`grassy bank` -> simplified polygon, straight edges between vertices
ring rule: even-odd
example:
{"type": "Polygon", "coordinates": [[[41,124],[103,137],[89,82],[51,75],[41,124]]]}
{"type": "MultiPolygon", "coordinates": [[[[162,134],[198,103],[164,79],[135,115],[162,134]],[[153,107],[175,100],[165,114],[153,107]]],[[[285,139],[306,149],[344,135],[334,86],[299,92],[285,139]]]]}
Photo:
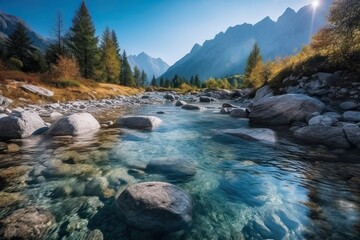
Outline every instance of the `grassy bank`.
{"type": "Polygon", "coordinates": [[[22,106],[28,104],[41,104],[55,102],[63,102],[77,100],[88,100],[95,99],[112,98],[120,95],[127,96],[141,93],[144,89],[126,87],[115,84],[103,83],[99,83],[93,80],[83,79],[56,81],[51,80],[44,74],[28,74],[18,71],[3,70],[5,71],[0,71],[0,94],[15,101],[11,106],[22,106]],[[49,98],[40,96],[26,91],[19,87],[24,84],[33,84],[33,85],[45,88],[54,92],[54,96],[49,98]]]}

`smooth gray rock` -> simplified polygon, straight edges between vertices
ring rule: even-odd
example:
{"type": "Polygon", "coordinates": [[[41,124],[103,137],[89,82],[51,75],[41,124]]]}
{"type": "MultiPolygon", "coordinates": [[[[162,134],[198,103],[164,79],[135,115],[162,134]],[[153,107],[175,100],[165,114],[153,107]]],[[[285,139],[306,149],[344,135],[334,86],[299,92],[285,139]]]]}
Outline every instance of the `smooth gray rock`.
{"type": "Polygon", "coordinates": [[[263,141],[273,143],[277,142],[277,135],[273,130],[264,128],[250,128],[252,129],[244,128],[239,128],[237,129],[230,129],[222,130],[221,133],[233,136],[242,138],[246,140],[252,140],[263,141]]]}
{"type": "Polygon", "coordinates": [[[356,111],[348,111],[343,114],[343,118],[345,121],[354,122],[360,122],[360,112],[356,111]]]}
{"type": "Polygon", "coordinates": [[[222,108],[236,108],[238,107],[231,104],[227,103],[223,103],[222,106],[222,108]]]}
{"type": "Polygon", "coordinates": [[[11,214],[0,221],[0,225],[1,227],[0,232],[0,236],[2,236],[2,239],[42,239],[47,232],[52,226],[55,222],[55,218],[53,216],[49,211],[39,208],[31,207],[27,207],[12,212],[11,214]]]}
{"type": "Polygon", "coordinates": [[[0,118],[0,139],[18,139],[28,137],[30,136],[40,129],[46,127],[45,123],[36,112],[30,111],[25,111],[20,113],[14,113],[9,116],[0,118]]]}
{"type": "Polygon", "coordinates": [[[47,135],[54,136],[62,136],[69,135],[73,136],[86,134],[88,133],[97,131],[100,127],[99,123],[91,114],[87,113],[76,113],[65,117],[63,117],[54,122],[46,133],[47,135]]]}
{"type": "Polygon", "coordinates": [[[192,176],[196,174],[196,169],[194,165],[189,161],[179,158],[163,158],[165,159],[160,159],[152,160],[148,163],[146,167],[146,171],[150,173],[155,173],[164,175],[168,177],[188,177],[192,176]]]}
{"type": "Polygon", "coordinates": [[[160,182],[145,182],[132,185],[124,190],[116,200],[117,209],[120,216],[124,218],[127,224],[136,228],[143,230],[155,232],[171,232],[178,231],[187,227],[192,223],[192,201],[189,195],[177,186],[168,183],[160,182]]]}
{"type": "Polygon", "coordinates": [[[347,138],[351,144],[356,145],[359,149],[360,147],[360,127],[358,125],[354,124],[345,124],[343,127],[345,133],[347,137],[347,138]]]}
{"type": "Polygon", "coordinates": [[[231,118],[232,117],[239,118],[248,118],[249,114],[249,111],[245,108],[234,108],[236,109],[232,109],[230,113],[231,118]]]}
{"type": "Polygon", "coordinates": [[[351,101],[346,101],[348,102],[344,102],[339,105],[340,108],[344,110],[351,110],[355,109],[360,105],[356,103],[351,101]]]}
{"type": "Polygon", "coordinates": [[[328,117],[330,116],[321,115],[320,116],[316,116],[312,118],[308,121],[308,123],[310,126],[315,125],[330,126],[334,126],[339,122],[336,118],[328,117]]]}
{"type": "Polygon", "coordinates": [[[185,105],[184,105],[180,108],[187,110],[202,110],[205,108],[195,105],[187,104],[185,105]]]}
{"type": "Polygon", "coordinates": [[[24,84],[26,85],[19,86],[23,89],[36,94],[41,95],[39,96],[52,97],[54,94],[55,93],[51,91],[42,87],[39,87],[34,85],[28,84],[24,84]]]}
{"type": "Polygon", "coordinates": [[[230,112],[235,108],[228,107],[230,108],[222,107],[220,111],[221,114],[230,114],[230,112]]]}
{"type": "Polygon", "coordinates": [[[273,96],[273,91],[270,87],[269,85],[265,85],[263,86],[256,91],[255,96],[253,99],[254,102],[255,100],[255,102],[260,100],[261,99],[271,97],[273,96]]]}
{"type": "Polygon", "coordinates": [[[284,94],[286,95],[275,96],[263,99],[253,104],[249,117],[252,123],[259,123],[269,125],[288,125],[295,121],[305,121],[307,115],[316,112],[322,113],[325,109],[325,105],[320,101],[314,98],[305,95],[299,94],[284,94]]]}
{"type": "Polygon", "coordinates": [[[332,118],[336,118],[338,120],[342,119],[342,117],[339,113],[335,112],[326,112],[322,115],[327,116],[332,118]]]}
{"type": "Polygon", "coordinates": [[[166,94],[165,93],[164,98],[171,101],[175,101],[176,99],[174,95],[172,94],[166,94]]]}
{"type": "Polygon", "coordinates": [[[295,138],[311,143],[321,144],[331,148],[335,148],[344,149],[350,148],[350,144],[347,139],[344,132],[342,127],[323,126],[319,125],[312,125],[314,126],[309,126],[298,129],[294,133],[295,138]]]}
{"type": "Polygon", "coordinates": [[[114,125],[117,127],[121,127],[133,129],[148,130],[152,130],[160,126],[162,122],[163,121],[159,118],[154,116],[124,116],[117,119],[114,125]]]}
{"type": "Polygon", "coordinates": [[[177,102],[176,100],[175,106],[182,106],[187,104],[185,101],[179,100],[177,102]]]}

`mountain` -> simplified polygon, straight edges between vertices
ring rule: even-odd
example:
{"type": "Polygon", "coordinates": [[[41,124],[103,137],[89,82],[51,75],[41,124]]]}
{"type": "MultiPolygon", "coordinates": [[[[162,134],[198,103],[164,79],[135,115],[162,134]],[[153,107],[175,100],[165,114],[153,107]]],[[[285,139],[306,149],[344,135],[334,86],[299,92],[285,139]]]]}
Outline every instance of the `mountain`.
{"type": "Polygon", "coordinates": [[[37,48],[43,52],[45,52],[48,45],[48,41],[33,31],[32,31],[30,27],[25,24],[21,19],[15,16],[11,15],[5,13],[0,11],[0,38],[3,39],[7,39],[9,35],[11,35],[15,29],[16,24],[19,22],[23,22],[27,30],[27,33],[29,37],[33,43],[33,46],[37,48]]]}
{"type": "Polygon", "coordinates": [[[152,78],[154,74],[156,78],[162,75],[169,67],[169,65],[160,58],[153,58],[145,53],[143,52],[138,55],[132,55],[128,56],[128,60],[130,65],[133,70],[136,65],[140,70],[144,70],[147,75],[148,79],[149,80],[153,79],[152,78]]]}
{"type": "Polygon", "coordinates": [[[276,22],[267,17],[254,25],[246,23],[228,28],[225,33],[221,32],[216,35],[214,39],[205,41],[202,46],[195,44],[191,51],[167,70],[162,76],[170,80],[176,74],[189,79],[193,75],[198,74],[202,81],[210,77],[223,77],[227,75],[243,73],[248,56],[255,42],[259,44],[263,58],[265,61],[284,56],[291,55],[301,50],[302,46],[307,44],[311,41],[311,36],[327,23],[326,16],[332,1],[326,0],[314,12],[314,8],[310,5],[302,8],[297,12],[289,8],[278,18],[276,22]]]}

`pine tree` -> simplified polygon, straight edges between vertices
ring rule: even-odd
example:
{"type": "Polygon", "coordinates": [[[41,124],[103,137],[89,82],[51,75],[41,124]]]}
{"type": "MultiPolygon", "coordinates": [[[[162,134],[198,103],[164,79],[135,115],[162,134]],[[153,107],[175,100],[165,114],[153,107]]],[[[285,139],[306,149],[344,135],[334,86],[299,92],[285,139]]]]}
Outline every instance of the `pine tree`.
{"type": "Polygon", "coordinates": [[[258,62],[262,60],[262,58],[260,54],[260,49],[257,43],[255,43],[252,50],[249,55],[246,66],[244,76],[245,74],[245,78],[250,78],[251,73],[253,69],[257,64],[258,62]]]}
{"type": "Polygon", "coordinates": [[[123,86],[135,87],[135,81],[132,74],[131,68],[128,62],[126,53],[124,50],[122,57],[122,64],[120,76],[120,84],[125,85],[123,86]]]}
{"type": "Polygon", "coordinates": [[[157,85],[158,87],[157,82],[154,74],[151,81],[151,86],[157,87],[157,85]]]}
{"type": "Polygon", "coordinates": [[[142,70],[141,75],[141,86],[144,86],[146,84],[147,78],[147,74],[143,71],[145,70],[142,70]]]}
{"type": "Polygon", "coordinates": [[[195,87],[200,88],[201,88],[201,82],[198,75],[196,74],[194,79],[194,83],[195,87]]]}
{"type": "Polygon", "coordinates": [[[114,30],[112,30],[111,34],[112,40],[116,48],[116,51],[119,59],[121,59],[120,47],[116,34],[114,30]]]}
{"type": "Polygon", "coordinates": [[[27,33],[26,29],[22,22],[18,22],[15,27],[15,28],[14,32],[10,35],[6,43],[7,49],[7,56],[8,58],[12,57],[17,59],[21,61],[24,65],[25,67],[25,62],[28,62],[31,57],[31,54],[34,49],[32,46],[32,42],[28,36],[27,33]]]}
{"type": "Polygon", "coordinates": [[[194,76],[192,74],[189,84],[190,82],[190,86],[194,86],[194,76]]]}
{"type": "Polygon", "coordinates": [[[101,47],[100,46],[101,56],[101,78],[105,81],[111,83],[119,83],[120,65],[120,61],[117,53],[117,49],[116,44],[113,40],[112,34],[109,29],[107,26],[102,36],[101,47]]]}
{"type": "Polygon", "coordinates": [[[141,77],[141,72],[139,68],[137,68],[139,67],[135,65],[134,70],[134,74],[133,74],[136,85],[136,86],[140,87],[142,86],[141,77]]]}
{"type": "Polygon", "coordinates": [[[95,28],[90,15],[84,1],[83,0],[72,21],[72,27],[71,27],[67,37],[67,44],[72,53],[77,60],[80,68],[81,75],[86,78],[96,78],[96,71],[99,65],[99,57],[98,40],[95,34],[95,28]]]}
{"type": "Polygon", "coordinates": [[[160,87],[164,87],[165,85],[165,81],[163,77],[161,77],[160,80],[159,85],[160,87]]]}
{"type": "Polygon", "coordinates": [[[62,12],[58,12],[57,18],[52,30],[51,35],[55,41],[53,42],[55,43],[50,44],[46,52],[46,60],[48,64],[54,64],[58,61],[60,56],[65,56],[67,55],[67,51],[65,46],[63,34],[65,30],[63,20],[61,13],[62,12]]]}

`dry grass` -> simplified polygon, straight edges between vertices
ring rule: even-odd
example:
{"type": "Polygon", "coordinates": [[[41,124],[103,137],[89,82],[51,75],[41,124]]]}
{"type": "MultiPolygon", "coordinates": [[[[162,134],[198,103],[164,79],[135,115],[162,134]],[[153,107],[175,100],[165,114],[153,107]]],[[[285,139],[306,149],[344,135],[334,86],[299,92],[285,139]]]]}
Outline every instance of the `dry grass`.
{"type": "Polygon", "coordinates": [[[120,95],[127,96],[140,93],[144,90],[140,89],[127,87],[114,84],[99,83],[92,80],[82,79],[72,80],[77,83],[76,86],[59,88],[53,84],[53,81],[46,81],[46,75],[34,74],[28,74],[18,71],[4,71],[0,71],[0,94],[13,100],[14,100],[13,106],[22,106],[30,103],[41,104],[52,102],[62,102],[78,100],[88,100],[95,99],[112,98],[120,95]],[[24,82],[48,89],[54,92],[54,96],[50,98],[42,97],[32,93],[24,91],[20,87],[24,82]]]}

